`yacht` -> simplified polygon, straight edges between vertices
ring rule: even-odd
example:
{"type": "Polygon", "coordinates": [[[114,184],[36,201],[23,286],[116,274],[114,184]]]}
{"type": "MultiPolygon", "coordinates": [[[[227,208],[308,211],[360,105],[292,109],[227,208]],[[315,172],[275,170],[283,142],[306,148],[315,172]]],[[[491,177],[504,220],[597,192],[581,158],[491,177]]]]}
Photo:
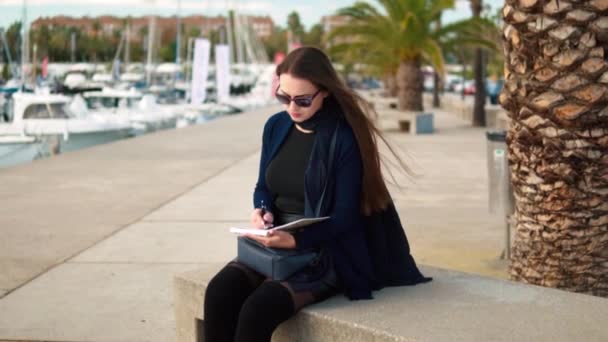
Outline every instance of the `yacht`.
{"type": "Polygon", "coordinates": [[[34,137],[19,135],[2,135],[0,138],[0,168],[7,167],[29,162],[39,157],[43,154],[43,144],[41,140],[34,137]]]}
{"type": "Polygon", "coordinates": [[[15,135],[23,135],[33,137],[43,137],[60,136],[60,152],[76,150],[128,137],[131,128],[130,124],[107,120],[102,117],[79,117],[69,109],[70,98],[62,95],[39,93],[14,93],[8,100],[4,109],[4,121],[0,125],[0,136],[15,135]]]}
{"type": "Polygon", "coordinates": [[[130,90],[122,90],[105,88],[101,91],[87,92],[83,93],[83,97],[86,103],[86,107],[89,113],[93,113],[119,116],[128,120],[132,126],[132,133],[135,135],[158,130],[163,129],[175,128],[177,119],[176,115],[172,110],[163,108],[156,104],[154,96],[150,95],[145,95],[131,88],[130,90]]]}
{"type": "Polygon", "coordinates": [[[180,114],[179,115],[177,126],[179,128],[196,124],[205,123],[218,117],[241,113],[243,110],[233,105],[220,103],[205,103],[201,104],[189,104],[163,105],[172,108],[173,111],[180,114]]]}

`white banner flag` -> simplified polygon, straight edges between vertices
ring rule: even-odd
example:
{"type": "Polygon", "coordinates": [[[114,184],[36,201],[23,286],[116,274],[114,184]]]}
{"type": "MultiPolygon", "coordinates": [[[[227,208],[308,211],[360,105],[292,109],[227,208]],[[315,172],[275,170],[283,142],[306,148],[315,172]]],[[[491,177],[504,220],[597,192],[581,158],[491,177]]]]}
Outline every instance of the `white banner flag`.
{"type": "Polygon", "coordinates": [[[195,43],[193,61],[193,63],[191,93],[191,104],[199,104],[203,103],[206,97],[206,92],[210,50],[210,42],[206,39],[196,39],[195,43]]]}
{"type": "Polygon", "coordinates": [[[216,77],[217,95],[218,103],[227,102],[229,98],[230,94],[230,72],[229,49],[229,45],[216,45],[215,48],[216,77]]]}

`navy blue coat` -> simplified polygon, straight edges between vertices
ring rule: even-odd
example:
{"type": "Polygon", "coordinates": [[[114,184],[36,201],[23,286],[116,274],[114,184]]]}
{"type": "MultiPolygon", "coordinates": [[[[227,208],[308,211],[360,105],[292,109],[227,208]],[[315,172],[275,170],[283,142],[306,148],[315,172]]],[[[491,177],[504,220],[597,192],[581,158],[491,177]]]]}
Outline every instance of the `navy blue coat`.
{"type": "MultiPolygon", "coordinates": [[[[383,215],[381,220],[363,216],[361,212],[362,162],[358,144],[350,126],[343,119],[338,127],[332,170],[329,170],[329,203],[319,215],[332,217],[299,232],[294,235],[297,248],[323,247],[331,253],[336,271],[342,282],[346,296],[352,299],[370,299],[372,290],[379,289],[385,286],[409,285],[428,280],[419,273],[409,253],[409,246],[402,246],[401,240],[392,241],[392,237],[372,232],[370,241],[370,227],[379,222],[387,223],[385,217],[392,219],[392,229],[384,232],[393,232],[405,236],[394,207],[390,207],[395,215],[383,215]],[[379,251],[371,255],[368,246],[386,248],[385,240],[391,242],[399,255],[404,255],[409,258],[404,265],[391,265],[391,261],[387,259],[386,251],[379,251]],[[393,277],[389,279],[383,275],[397,274],[397,278],[393,277]]],[[[253,198],[255,208],[260,208],[263,204],[269,207],[274,201],[265,181],[266,169],[287,137],[294,124],[287,112],[280,112],[269,118],[264,127],[262,149],[258,179],[253,198]]],[[[312,159],[306,172],[306,180],[315,179],[320,169],[312,167],[316,161],[312,159]]],[[[305,193],[314,193],[310,196],[317,198],[320,187],[307,181],[305,193]]],[[[316,134],[324,134],[326,142],[333,131],[333,125],[331,130],[316,129],[316,134]]]]}

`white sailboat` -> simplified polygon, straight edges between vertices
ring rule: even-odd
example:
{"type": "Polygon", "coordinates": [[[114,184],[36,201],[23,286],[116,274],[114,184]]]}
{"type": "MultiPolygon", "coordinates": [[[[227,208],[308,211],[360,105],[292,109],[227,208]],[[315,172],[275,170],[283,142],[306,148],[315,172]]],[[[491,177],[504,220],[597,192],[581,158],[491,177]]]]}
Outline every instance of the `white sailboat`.
{"type": "MultiPolygon", "coordinates": [[[[270,63],[264,47],[260,40],[255,33],[248,16],[243,14],[241,4],[228,1],[228,6],[233,9],[234,13],[233,21],[234,27],[234,43],[229,41],[231,53],[233,51],[232,46],[236,47],[236,56],[230,53],[231,71],[231,86],[236,89],[243,88],[247,89],[243,93],[237,92],[231,95],[227,103],[245,110],[268,105],[274,103],[273,90],[271,85],[275,66],[270,63]]],[[[232,24],[228,20],[227,26],[232,28],[232,24]]]]}

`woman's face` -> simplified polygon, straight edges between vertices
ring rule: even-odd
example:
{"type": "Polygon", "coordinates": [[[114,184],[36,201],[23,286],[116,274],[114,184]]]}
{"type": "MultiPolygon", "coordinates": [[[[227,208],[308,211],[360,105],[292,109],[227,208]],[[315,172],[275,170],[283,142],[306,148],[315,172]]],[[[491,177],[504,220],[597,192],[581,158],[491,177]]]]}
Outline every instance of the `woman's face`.
{"type": "Polygon", "coordinates": [[[278,94],[287,96],[292,99],[285,107],[291,118],[296,123],[305,121],[313,116],[321,107],[323,103],[323,99],[328,95],[326,91],[320,91],[314,84],[307,80],[294,77],[291,75],[286,73],[279,76],[279,88],[277,91],[278,94]],[[298,106],[297,101],[293,101],[294,98],[313,97],[310,107],[298,106]]]}

